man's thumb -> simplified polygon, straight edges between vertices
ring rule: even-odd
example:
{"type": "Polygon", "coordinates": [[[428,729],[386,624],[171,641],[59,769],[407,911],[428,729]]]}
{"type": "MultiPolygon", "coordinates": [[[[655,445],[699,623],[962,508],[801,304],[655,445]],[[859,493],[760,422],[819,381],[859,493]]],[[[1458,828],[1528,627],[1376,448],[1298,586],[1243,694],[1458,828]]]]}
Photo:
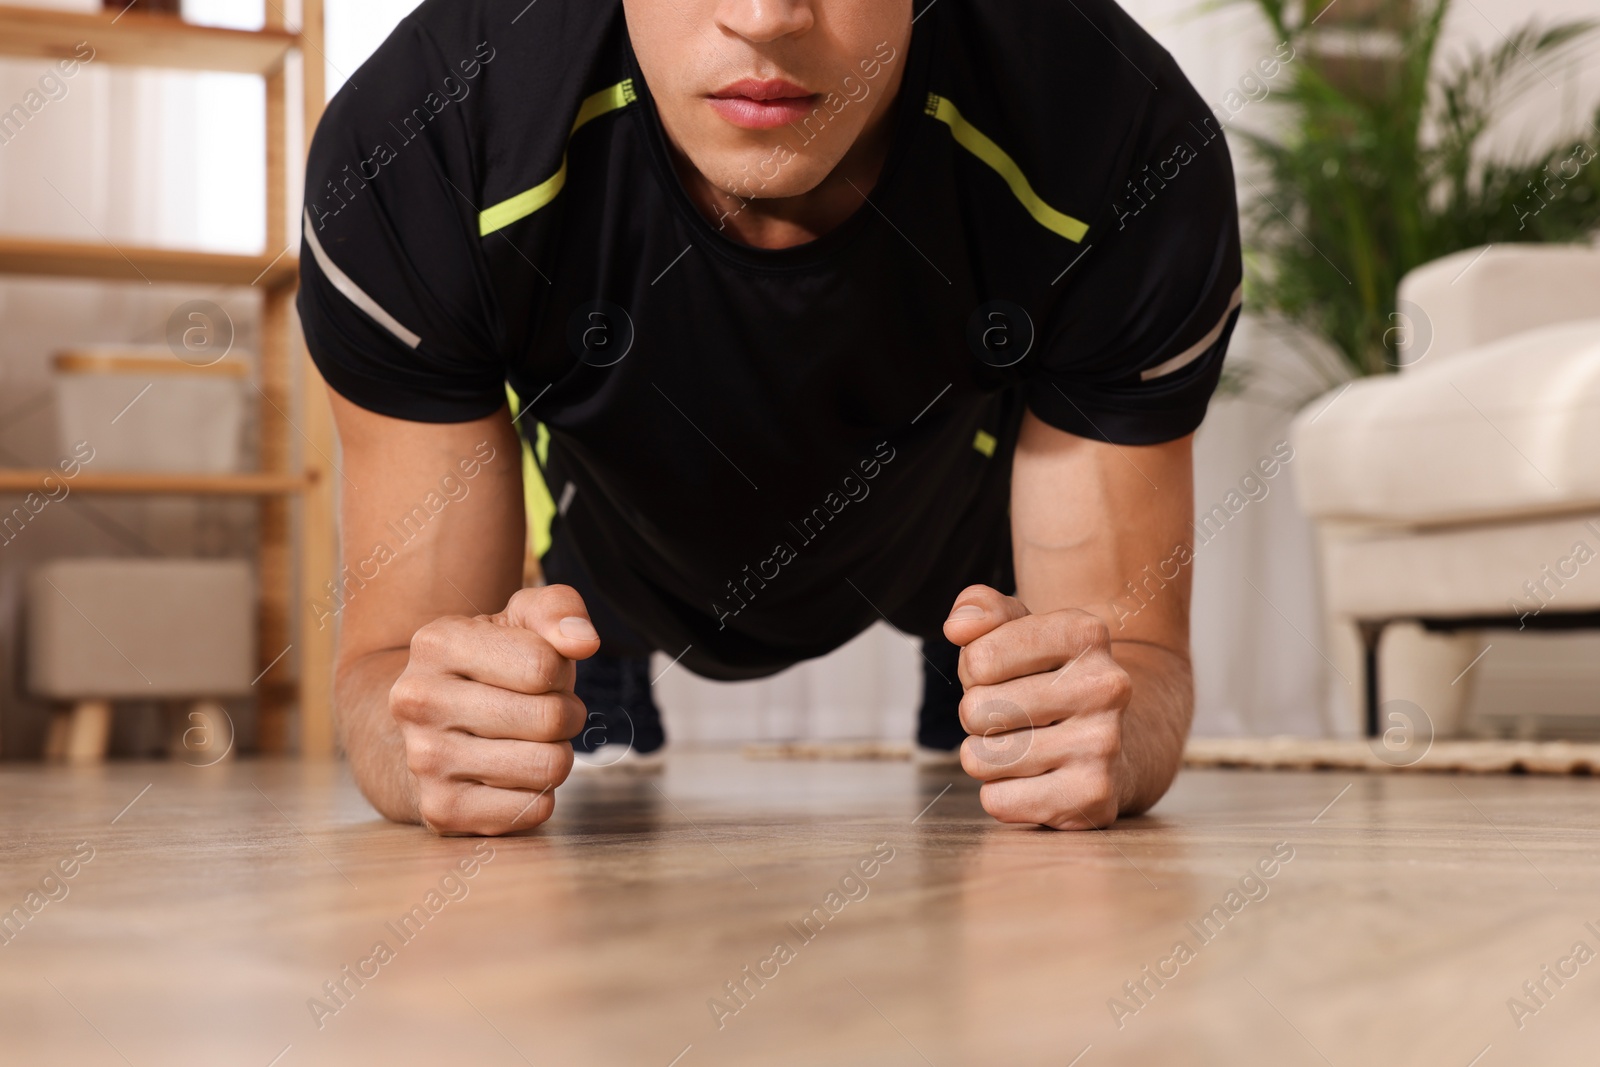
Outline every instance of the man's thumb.
{"type": "Polygon", "coordinates": [[[551,585],[521,590],[512,596],[503,615],[509,623],[534,631],[564,657],[575,660],[587,659],[600,649],[600,640],[582,598],[576,590],[567,585],[551,585]]]}
{"type": "Polygon", "coordinates": [[[1025,606],[1014,597],[1009,597],[986,585],[974,585],[966,588],[956,598],[954,606],[943,627],[944,635],[952,644],[963,647],[1012,620],[1024,617],[1029,614],[1025,606]]]}

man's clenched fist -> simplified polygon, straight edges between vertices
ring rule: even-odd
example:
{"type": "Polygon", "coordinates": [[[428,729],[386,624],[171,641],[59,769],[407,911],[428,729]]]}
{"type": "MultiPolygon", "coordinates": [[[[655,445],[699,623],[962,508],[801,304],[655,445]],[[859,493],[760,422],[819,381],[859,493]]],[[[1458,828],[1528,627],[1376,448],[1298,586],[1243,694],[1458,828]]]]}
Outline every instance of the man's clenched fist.
{"type": "Polygon", "coordinates": [[[409,663],[389,693],[389,707],[403,734],[408,768],[416,780],[418,808],[423,824],[439,834],[500,834],[537,825],[548,819],[554,808],[553,790],[568,777],[574,757],[569,740],[582,730],[587,710],[574,694],[575,662],[593,655],[601,645],[581,597],[572,587],[559,585],[519,590],[499,615],[440,618],[420,628],[411,639],[409,663]]]}
{"type": "Polygon", "coordinates": [[[963,725],[969,734],[960,751],[965,772],[983,782],[979,797],[984,809],[1001,822],[1032,823],[1063,829],[1086,829],[1110,825],[1134,793],[1133,777],[1123,758],[1123,719],[1133,691],[1129,675],[1111,656],[1108,626],[1094,614],[1074,609],[1034,615],[1018,600],[979,584],[963,590],[943,628],[947,639],[961,647],[959,674],[965,693],[959,707],[963,725]]]}

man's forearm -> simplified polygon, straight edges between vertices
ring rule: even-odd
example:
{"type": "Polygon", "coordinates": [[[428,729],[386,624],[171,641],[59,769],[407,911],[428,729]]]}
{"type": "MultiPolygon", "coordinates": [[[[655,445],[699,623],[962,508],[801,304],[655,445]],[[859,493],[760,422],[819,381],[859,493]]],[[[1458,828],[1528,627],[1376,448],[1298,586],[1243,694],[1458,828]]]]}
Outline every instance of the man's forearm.
{"type": "Polygon", "coordinates": [[[1192,719],[1194,698],[1192,668],[1188,658],[1163,647],[1145,642],[1112,640],[1112,655],[1132,679],[1132,696],[1123,722],[1121,758],[1127,771],[1118,813],[1125,816],[1143,813],[1162,798],[1178,772],[1192,719]]]}
{"type": "Polygon", "coordinates": [[[396,822],[419,823],[416,783],[407,767],[404,740],[389,707],[389,691],[407,665],[410,652],[406,648],[373,653],[343,666],[338,672],[334,689],[340,737],[355,777],[365,797],[383,815],[396,822]]]}

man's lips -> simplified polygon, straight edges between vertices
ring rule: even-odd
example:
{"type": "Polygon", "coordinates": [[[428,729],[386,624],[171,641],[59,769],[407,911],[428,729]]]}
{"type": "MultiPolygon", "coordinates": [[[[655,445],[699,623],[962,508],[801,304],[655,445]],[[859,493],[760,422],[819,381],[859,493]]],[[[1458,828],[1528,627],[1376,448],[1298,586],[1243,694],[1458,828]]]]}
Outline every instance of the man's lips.
{"type": "Polygon", "coordinates": [[[790,82],[779,79],[770,80],[744,79],[717,90],[708,97],[708,103],[720,116],[733,125],[748,129],[771,129],[797,121],[812,112],[819,104],[818,95],[790,82]]]}

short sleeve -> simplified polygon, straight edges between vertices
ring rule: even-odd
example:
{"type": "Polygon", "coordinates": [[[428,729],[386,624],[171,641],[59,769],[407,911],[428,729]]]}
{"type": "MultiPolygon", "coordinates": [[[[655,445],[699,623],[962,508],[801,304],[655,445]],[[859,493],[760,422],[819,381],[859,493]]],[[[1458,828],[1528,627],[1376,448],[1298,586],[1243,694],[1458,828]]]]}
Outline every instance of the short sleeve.
{"type": "Polygon", "coordinates": [[[334,99],[318,127],[308,159],[298,307],[309,352],[330,388],[359,406],[391,417],[424,422],[462,422],[490,415],[504,402],[505,360],[470,193],[475,187],[470,114],[481,64],[448,63],[421,25],[407,18],[334,99]]]}
{"type": "Polygon", "coordinates": [[[1040,333],[1041,358],[1029,370],[1028,407],[1048,424],[1080,436],[1127,445],[1154,444],[1179,438],[1198,429],[1219,379],[1226,350],[1240,307],[1242,271],[1235,183],[1226,141],[1215,119],[1174,66],[1170,66],[1121,156],[1107,205],[1085,235],[1083,250],[1057,283],[1067,288],[1040,333]]]}

